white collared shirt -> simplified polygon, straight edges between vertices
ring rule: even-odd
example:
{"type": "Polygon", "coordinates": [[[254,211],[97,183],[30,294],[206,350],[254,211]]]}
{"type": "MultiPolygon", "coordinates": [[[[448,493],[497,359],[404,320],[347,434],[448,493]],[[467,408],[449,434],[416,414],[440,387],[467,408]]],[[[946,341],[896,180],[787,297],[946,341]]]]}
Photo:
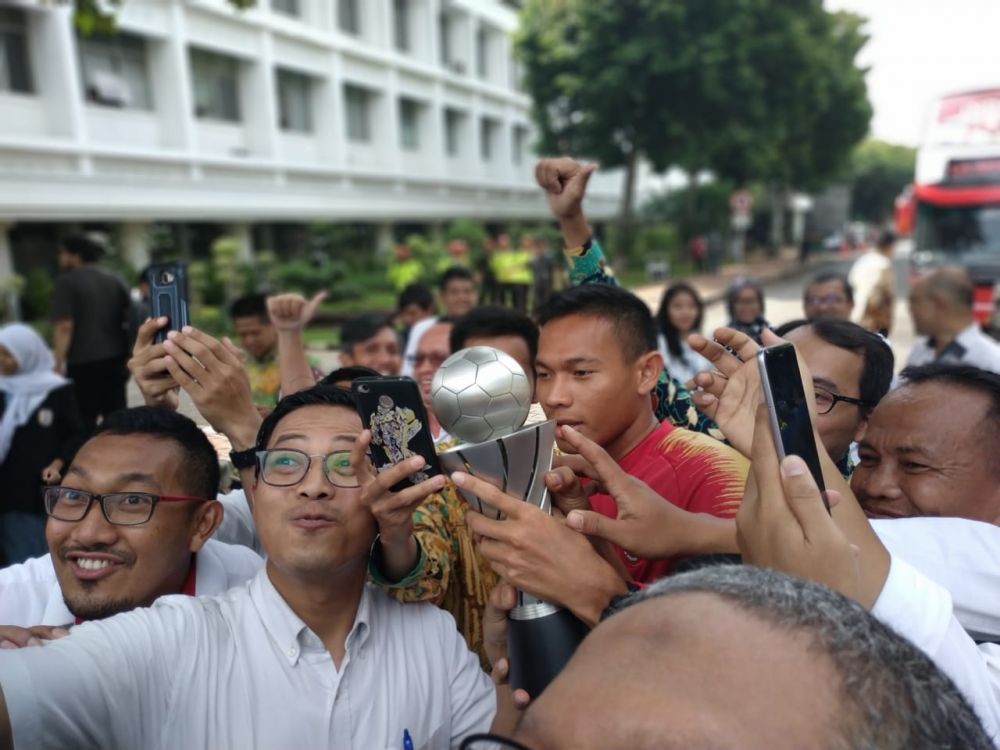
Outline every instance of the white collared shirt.
{"type": "Polygon", "coordinates": [[[977,646],[954,617],[949,592],[918,571],[901,558],[893,556],[886,582],[872,610],[873,615],[923,651],[956,685],[977,713],[988,735],[1000,748],[1000,653],[993,644],[977,646]]]}
{"type": "MultiPolygon", "coordinates": [[[[46,554],[0,570],[0,625],[30,627],[38,625],[65,626],[74,623],[75,618],[66,606],[50,555],[46,554]]],[[[209,539],[196,555],[196,569],[195,590],[198,595],[213,595],[222,593],[253,578],[264,564],[262,558],[246,547],[232,545],[209,539]]]]}
{"type": "Polygon", "coordinates": [[[40,647],[0,652],[0,684],[6,697],[16,748],[142,748],[146,750],[331,748],[337,750],[401,750],[406,730],[416,750],[454,747],[467,734],[488,730],[496,709],[494,687],[456,629],[452,616],[430,604],[401,604],[370,585],[364,589],[339,671],[321,642],[283,600],[263,569],[250,583],[215,597],[163,597],[152,606],[76,627],[71,635],[40,647]]]}
{"type": "Polygon", "coordinates": [[[1000,374],[1000,343],[983,332],[977,324],[972,324],[958,334],[955,339],[938,354],[930,338],[922,337],[914,344],[907,362],[907,366],[917,366],[939,361],[946,363],[969,365],[1000,374]]]}

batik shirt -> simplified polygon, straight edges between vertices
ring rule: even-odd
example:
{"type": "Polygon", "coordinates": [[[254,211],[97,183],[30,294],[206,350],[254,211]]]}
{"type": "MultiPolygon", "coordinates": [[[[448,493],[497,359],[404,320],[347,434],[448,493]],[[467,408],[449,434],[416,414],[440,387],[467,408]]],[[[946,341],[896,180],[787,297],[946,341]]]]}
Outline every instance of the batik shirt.
{"type": "MultiPolygon", "coordinates": [[[[244,363],[250,382],[253,400],[256,406],[271,409],[275,407],[280,397],[280,376],[276,349],[273,353],[259,360],[248,356],[244,363]]],[[[317,361],[313,357],[308,357],[309,364],[317,381],[323,377],[324,373],[319,369],[317,361]]]]}

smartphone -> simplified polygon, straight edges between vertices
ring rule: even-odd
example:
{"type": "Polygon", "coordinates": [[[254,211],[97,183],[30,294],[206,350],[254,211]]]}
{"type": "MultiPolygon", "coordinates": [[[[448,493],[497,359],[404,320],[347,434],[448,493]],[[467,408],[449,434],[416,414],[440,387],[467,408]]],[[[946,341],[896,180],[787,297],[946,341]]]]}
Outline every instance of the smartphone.
{"type": "Polygon", "coordinates": [[[414,455],[423,456],[426,467],[393,486],[392,490],[397,492],[441,473],[440,467],[421,394],[415,381],[405,377],[362,377],[354,380],[352,384],[363,426],[372,432],[370,456],[376,470],[380,472],[414,455]]]}
{"type": "Polygon", "coordinates": [[[150,309],[152,318],[164,316],[168,318],[168,325],[156,332],[154,339],[155,343],[163,343],[169,330],[179,330],[189,322],[187,276],[186,265],[180,262],[154,264],[147,269],[146,278],[150,287],[150,309]]]}
{"type": "Polygon", "coordinates": [[[829,509],[816,442],[794,347],[789,343],[762,348],[756,355],[773,437],[780,460],[789,455],[796,455],[804,460],[820,491],[825,505],[829,509]]]}

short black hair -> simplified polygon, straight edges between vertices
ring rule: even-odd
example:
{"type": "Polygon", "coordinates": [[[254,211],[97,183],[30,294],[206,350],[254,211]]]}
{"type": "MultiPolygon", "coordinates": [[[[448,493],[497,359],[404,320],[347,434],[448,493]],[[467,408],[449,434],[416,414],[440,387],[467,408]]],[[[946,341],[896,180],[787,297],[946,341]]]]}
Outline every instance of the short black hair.
{"type": "Polygon", "coordinates": [[[385,328],[393,328],[392,323],[386,315],[375,313],[367,313],[349,319],[342,325],[340,333],[341,337],[341,351],[350,354],[354,346],[373,337],[385,328]]]}
{"type": "Polygon", "coordinates": [[[815,285],[827,283],[833,281],[837,281],[841,284],[848,302],[854,304],[854,293],[853,288],[847,276],[842,273],[831,271],[826,271],[818,274],[812,278],[806,286],[803,293],[804,298],[808,297],[809,289],[815,285]]]}
{"type": "Polygon", "coordinates": [[[880,235],[877,244],[879,248],[894,244],[897,238],[896,234],[891,230],[885,229],[880,235]]]}
{"type": "Polygon", "coordinates": [[[145,435],[174,442],[182,450],[184,470],[178,475],[186,492],[193,497],[213,499],[217,496],[220,480],[220,471],[217,453],[204,433],[193,420],[175,411],[155,406],[141,406],[115,411],[106,416],[96,428],[93,436],[108,435],[120,436],[145,435]]]}
{"type": "Polygon", "coordinates": [[[443,292],[446,288],[448,284],[455,280],[461,280],[475,283],[475,278],[470,270],[462,266],[450,266],[441,276],[439,282],[439,290],[443,292]]]}
{"type": "Polygon", "coordinates": [[[64,237],[60,244],[63,250],[72,255],[80,257],[83,262],[94,262],[100,259],[105,253],[104,246],[87,235],[77,233],[64,237]]]}
{"type": "Polygon", "coordinates": [[[983,418],[992,423],[993,428],[1000,434],[1000,374],[964,364],[952,364],[944,362],[935,362],[918,366],[911,366],[904,369],[900,376],[904,386],[928,383],[940,383],[952,388],[963,388],[977,392],[987,397],[991,403],[983,418]]]}
{"type": "Polygon", "coordinates": [[[669,305],[676,296],[683,294],[687,294],[693,298],[697,309],[697,314],[692,327],[692,332],[700,331],[703,322],[704,304],[696,289],[686,282],[676,282],[668,287],[663,294],[660,305],[656,314],[656,322],[660,332],[664,337],[669,353],[675,357],[685,360],[685,354],[682,344],[680,333],[670,320],[669,313],[669,305]]]}
{"type": "Polygon", "coordinates": [[[316,405],[343,406],[352,410],[357,410],[357,402],[352,392],[330,384],[317,384],[316,386],[291,394],[281,399],[275,408],[263,421],[258,432],[256,444],[256,450],[265,450],[276,427],[282,419],[300,408],[316,405]]]}
{"type": "Polygon", "coordinates": [[[423,309],[432,309],[434,306],[434,298],[433,293],[429,287],[421,283],[411,283],[404,288],[399,294],[397,308],[401,310],[410,305],[416,305],[423,309]]]}
{"type": "Polygon", "coordinates": [[[336,383],[344,381],[353,381],[358,378],[363,377],[380,377],[380,373],[373,369],[361,366],[349,366],[335,369],[318,381],[317,385],[336,385],[336,383]]]}
{"type": "Polygon", "coordinates": [[[267,303],[265,295],[257,293],[242,296],[236,299],[230,306],[230,317],[234,319],[238,318],[257,317],[265,321],[269,321],[269,315],[267,307],[267,303]]]}
{"type": "Polygon", "coordinates": [[[824,318],[811,321],[804,319],[792,321],[784,324],[772,331],[782,338],[792,331],[805,326],[809,327],[816,336],[832,346],[860,354],[863,362],[859,380],[859,396],[862,402],[862,412],[866,414],[871,412],[888,392],[892,383],[894,368],[894,355],[889,344],[880,336],[851,321],[829,318],[824,318]]]}
{"type": "Polygon", "coordinates": [[[456,352],[466,347],[466,343],[470,338],[503,336],[515,336],[524,339],[528,347],[530,358],[533,363],[537,355],[539,334],[538,326],[527,316],[507,308],[492,306],[486,306],[471,310],[455,322],[450,335],[450,347],[452,352],[456,352]]]}
{"type": "Polygon", "coordinates": [[[617,332],[625,359],[630,362],[647,353],[657,349],[657,335],[655,323],[647,305],[634,294],[620,287],[601,283],[572,287],[557,293],[538,309],[537,318],[539,326],[543,327],[551,321],[572,315],[580,315],[601,318],[612,324],[617,332]]]}

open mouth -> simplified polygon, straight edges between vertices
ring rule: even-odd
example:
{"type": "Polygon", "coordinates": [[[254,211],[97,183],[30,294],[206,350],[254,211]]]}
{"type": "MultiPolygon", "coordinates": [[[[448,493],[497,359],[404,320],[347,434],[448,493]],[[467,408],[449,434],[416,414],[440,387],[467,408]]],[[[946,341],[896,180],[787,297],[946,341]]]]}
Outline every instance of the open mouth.
{"type": "Polygon", "coordinates": [[[98,580],[108,577],[125,565],[121,559],[105,555],[89,555],[77,553],[72,553],[66,557],[74,575],[81,580],[98,580]]]}

